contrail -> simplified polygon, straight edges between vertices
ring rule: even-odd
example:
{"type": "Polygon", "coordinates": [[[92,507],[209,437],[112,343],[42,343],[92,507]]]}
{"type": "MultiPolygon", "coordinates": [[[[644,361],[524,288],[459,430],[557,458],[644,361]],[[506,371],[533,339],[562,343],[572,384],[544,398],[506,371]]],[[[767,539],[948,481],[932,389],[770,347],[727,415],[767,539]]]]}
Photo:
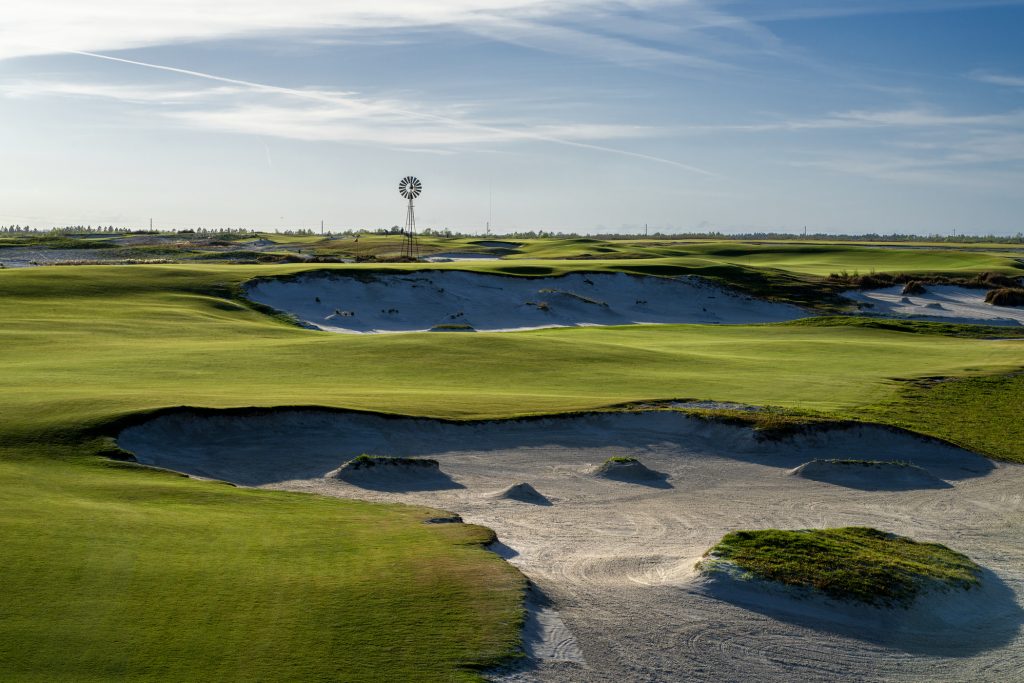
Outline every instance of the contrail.
{"type": "MultiPolygon", "coordinates": [[[[560,145],[620,155],[668,165],[708,177],[720,177],[716,173],[697,167],[672,160],[646,154],[599,145],[569,140],[523,131],[518,131],[464,121],[439,115],[402,109],[393,107],[386,107],[389,112],[405,116],[442,123],[452,126],[560,145]]],[[[313,91],[306,91],[237,79],[191,70],[83,51],[64,50],[64,53],[100,59],[185,75],[228,84],[241,86],[258,91],[281,94],[344,106],[351,106],[351,101],[325,93],[313,91]]]]}

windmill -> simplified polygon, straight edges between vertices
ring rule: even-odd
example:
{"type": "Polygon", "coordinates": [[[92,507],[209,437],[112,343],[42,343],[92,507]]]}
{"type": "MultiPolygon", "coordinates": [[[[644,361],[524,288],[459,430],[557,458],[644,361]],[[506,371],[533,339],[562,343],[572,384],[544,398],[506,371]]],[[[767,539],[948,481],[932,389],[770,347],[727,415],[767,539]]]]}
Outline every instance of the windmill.
{"type": "Polygon", "coordinates": [[[415,228],[414,199],[419,196],[422,190],[422,184],[416,177],[407,176],[399,182],[399,193],[408,200],[407,216],[405,230],[405,239],[402,254],[402,258],[418,259],[418,246],[416,241],[415,228]]]}

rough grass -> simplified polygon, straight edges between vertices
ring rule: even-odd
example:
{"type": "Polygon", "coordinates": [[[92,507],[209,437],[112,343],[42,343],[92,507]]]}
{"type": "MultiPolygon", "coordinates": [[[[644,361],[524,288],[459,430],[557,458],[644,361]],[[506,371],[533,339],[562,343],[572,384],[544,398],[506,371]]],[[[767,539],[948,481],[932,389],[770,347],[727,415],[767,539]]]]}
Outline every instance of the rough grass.
{"type": "Polygon", "coordinates": [[[935,543],[924,543],[865,527],[790,531],[775,529],[731,532],[707,552],[697,567],[708,572],[739,570],[743,577],[760,579],[821,592],[833,598],[883,606],[909,606],[921,592],[931,589],[968,589],[978,584],[980,568],[966,556],[935,543]]]}
{"type": "Polygon", "coordinates": [[[980,339],[1024,338],[1024,326],[992,326],[969,324],[933,322],[912,320],[903,320],[857,316],[820,316],[811,318],[806,318],[778,324],[783,325],[801,327],[855,327],[925,335],[933,335],[980,339]]]}
{"type": "Polygon", "coordinates": [[[993,458],[1024,463],[1024,373],[972,377],[950,378],[937,377],[905,382],[893,399],[879,404],[863,407],[855,411],[861,419],[889,424],[932,435],[993,458]]]}
{"type": "Polygon", "coordinates": [[[986,295],[985,302],[995,306],[1012,307],[1024,306],[1024,288],[1001,288],[989,291],[986,295]]]}

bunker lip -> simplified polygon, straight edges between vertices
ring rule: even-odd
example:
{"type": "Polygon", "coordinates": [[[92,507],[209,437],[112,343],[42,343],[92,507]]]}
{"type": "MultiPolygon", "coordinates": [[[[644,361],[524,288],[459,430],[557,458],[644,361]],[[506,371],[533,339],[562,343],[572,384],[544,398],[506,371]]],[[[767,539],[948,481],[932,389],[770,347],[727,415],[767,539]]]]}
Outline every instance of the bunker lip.
{"type": "MultiPolygon", "coordinates": [[[[864,425],[832,425],[800,431],[779,440],[758,439],[751,428],[700,419],[679,411],[614,412],[463,422],[314,409],[199,411],[178,408],[123,429],[118,441],[142,463],[213,476],[245,485],[381,502],[400,502],[453,512],[468,522],[495,530],[502,552],[551,598],[567,631],[577,640],[585,661],[539,661],[537,673],[555,680],[628,680],[659,678],[657,672],[715,671],[728,681],[790,680],[812,670],[814,679],[850,681],[889,676],[935,678],[935,659],[917,657],[914,644],[883,632],[869,648],[853,629],[838,629],[814,614],[796,618],[697,590],[693,568],[698,557],[727,531],[737,528],[810,528],[827,516],[830,526],[872,526],[953,546],[984,566],[995,563],[1008,582],[1024,581],[1024,553],[1014,541],[1024,530],[1019,512],[1010,506],[977,506],[973,501],[1011,499],[1024,483],[1024,466],[999,465],[955,447],[898,430],[864,425]],[[911,460],[956,483],[952,489],[869,492],[819,485],[781,473],[813,459],[871,452],[893,460],[911,460]],[[322,477],[324,473],[362,452],[432,458],[464,489],[380,491],[322,477]],[[594,464],[625,453],[670,476],[675,488],[632,486],[591,475],[594,464]],[[492,494],[513,482],[528,482],[556,504],[549,506],[495,500],[492,494]],[[726,651],[706,647],[709,631],[719,640],[755,645],[726,651]],[[904,653],[893,662],[873,656],[880,648],[904,653]],[[954,525],[948,517],[949,505],[964,512],[954,525]]],[[[948,678],[977,679],[979,673],[1016,671],[1024,664],[1024,652],[1011,645],[1021,621],[1018,599],[1003,594],[1005,608],[985,628],[963,632],[965,658],[941,663],[948,678]]]]}
{"type": "Polygon", "coordinates": [[[407,271],[313,271],[281,277],[257,278],[244,285],[245,296],[255,303],[291,315],[299,321],[325,331],[348,333],[389,333],[439,330],[469,322],[477,331],[506,331],[596,325],[659,324],[745,324],[781,322],[807,317],[809,313],[794,305],[757,299],[695,276],[667,277],[618,273],[574,272],[556,276],[528,277],[450,269],[407,271]]]}

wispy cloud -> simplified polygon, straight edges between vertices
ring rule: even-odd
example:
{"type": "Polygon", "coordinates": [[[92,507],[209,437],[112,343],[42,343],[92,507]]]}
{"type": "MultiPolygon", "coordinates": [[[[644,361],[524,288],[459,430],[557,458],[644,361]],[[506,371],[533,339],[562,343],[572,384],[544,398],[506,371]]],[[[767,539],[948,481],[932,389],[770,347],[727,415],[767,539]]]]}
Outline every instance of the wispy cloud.
{"type": "MultiPolygon", "coordinates": [[[[274,0],[223,0],[213,3],[202,0],[91,0],[85,3],[80,0],[5,0],[0,25],[0,58],[56,53],[63,50],[106,51],[188,42],[315,30],[322,39],[325,32],[341,33],[369,29],[397,29],[432,26],[456,27],[495,26],[507,19],[512,37],[522,31],[518,21],[534,26],[567,15],[633,10],[672,3],[668,0],[557,0],[435,0],[429,3],[418,0],[344,0],[295,0],[285,3],[274,0]]],[[[699,5],[698,0],[689,0],[682,5],[699,5]]]]}
{"type": "Polygon", "coordinates": [[[964,115],[943,113],[932,110],[918,108],[891,110],[854,110],[833,113],[817,118],[780,120],[763,122],[694,126],[683,128],[693,132],[760,132],[873,129],[898,128],[909,129],[956,127],[1011,127],[1024,125],[1024,109],[1001,113],[964,115]]]}
{"type": "Polygon", "coordinates": [[[1024,76],[1003,74],[980,70],[971,72],[970,77],[974,80],[984,83],[1000,86],[1019,89],[1024,89],[1024,76]]]}
{"type": "Polygon", "coordinates": [[[171,107],[160,110],[165,118],[202,129],[313,141],[326,141],[407,147],[412,143],[421,147],[535,141],[596,151],[664,164],[705,176],[715,176],[713,172],[671,159],[604,145],[598,141],[652,136],[659,131],[643,126],[591,123],[555,124],[540,122],[514,124],[473,119],[454,113],[439,113],[419,105],[399,101],[361,97],[354,93],[319,89],[295,89],[230,78],[212,74],[103,55],[79,52],[84,56],[183,75],[224,85],[191,91],[178,88],[164,90],[155,86],[131,86],[41,81],[0,84],[0,92],[15,97],[56,95],[104,98],[129,102],[167,105],[203,101],[202,107],[171,107]],[[238,101],[242,94],[269,96],[273,101],[238,101]]]}

